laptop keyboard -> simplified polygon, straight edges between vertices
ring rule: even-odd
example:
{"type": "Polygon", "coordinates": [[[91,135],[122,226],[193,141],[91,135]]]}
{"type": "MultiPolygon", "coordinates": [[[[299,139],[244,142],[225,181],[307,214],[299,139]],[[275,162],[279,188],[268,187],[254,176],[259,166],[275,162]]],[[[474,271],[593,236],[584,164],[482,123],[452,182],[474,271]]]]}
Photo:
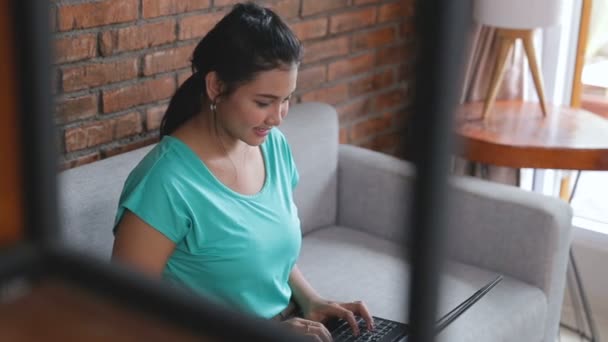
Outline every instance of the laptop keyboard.
{"type": "Polygon", "coordinates": [[[333,330],[332,328],[332,337],[335,342],[348,342],[371,341],[384,341],[384,338],[390,335],[391,337],[395,335],[396,331],[401,326],[395,322],[394,322],[380,318],[374,317],[375,330],[371,331],[367,329],[367,325],[364,319],[360,317],[356,317],[360,332],[360,336],[354,336],[352,329],[346,320],[339,320],[333,330]]]}

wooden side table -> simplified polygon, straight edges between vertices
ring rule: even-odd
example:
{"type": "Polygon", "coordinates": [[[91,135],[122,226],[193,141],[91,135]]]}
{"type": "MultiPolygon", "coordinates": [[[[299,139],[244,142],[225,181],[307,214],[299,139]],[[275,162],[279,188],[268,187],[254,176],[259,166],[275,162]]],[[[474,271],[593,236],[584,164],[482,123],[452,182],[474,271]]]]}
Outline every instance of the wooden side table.
{"type": "MultiPolygon", "coordinates": [[[[462,145],[457,152],[460,157],[473,162],[515,168],[608,171],[608,120],[582,109],[560,106],[549,106],[545,118],[538,102],[510,101],[496,101],[492,115],[482,120],[483,102],[462,104],[456,116],[455,132],[462,145]]],[[[597,333],[572,250],[570,250],[570,261],[588,325],[592,336],[583,336],[595,342],[597,333]]],[[[569,185],[563,181],[559,196],[568,201],[572,199],[573,193],[569,194],[569,185]]],[[[582,331],[578,329],[579,334],[584,335],[582,331]]]]}
{"type": "Polygon", "coordinates": [[[459,109],[456,119],[456,134],[463,144],[460,154],[465,159],[481,163],[516,168],[533,168],[579,170],[601,170],[608,171],[608,121],[586,110],[567,107],[548,106],[548,116],[544,118],[538,103],[515,101],[497,101],[494,107],[494,112],[485,120],[481,120],[482,102],[464,104],[459,109]]]}

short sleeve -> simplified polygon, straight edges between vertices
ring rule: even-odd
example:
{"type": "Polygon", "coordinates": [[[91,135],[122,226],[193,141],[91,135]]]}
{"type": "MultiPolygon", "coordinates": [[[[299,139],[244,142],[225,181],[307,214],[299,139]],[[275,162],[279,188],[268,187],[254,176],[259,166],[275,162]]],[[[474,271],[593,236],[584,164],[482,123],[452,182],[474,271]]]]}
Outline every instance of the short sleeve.
{"type": "Polygon", "coordinates": [[[135,179],[135,175],[132,174],[127,180],[119,201],[118,209],[115,221],[114,232],[116,234],[116,228],[122,217],[127,209],[175,243],[180,242],[187,234],[191,226],[192,221],[188,213],[185,201],[179,190],[180,188],[176,182],[169,175],[163,174],[161,170],[156,169],[151,171],[140,179],[135,179]]]}

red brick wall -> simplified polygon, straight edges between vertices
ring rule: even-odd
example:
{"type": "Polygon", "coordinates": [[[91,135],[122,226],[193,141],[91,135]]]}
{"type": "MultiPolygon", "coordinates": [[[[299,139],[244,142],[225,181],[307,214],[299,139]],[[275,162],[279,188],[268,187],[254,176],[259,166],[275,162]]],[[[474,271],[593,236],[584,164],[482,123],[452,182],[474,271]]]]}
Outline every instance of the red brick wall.
{"type": "MultiPolygon", "coordinates": [[[[54,31],[56,117],[61,155],[60,168],[65,169],[115,155],[157,141],[159,124],[169,99],[178,85],[189,76],[189,58],[193,48],[200,39],[237,0],[54,0],[51,6],[51,21],[54,31]]],[[[335,105],[340,115],[340,141],[395,154],[398,123],[406,116],[410,102],[409,90],[411,57],[413,46],[413,0],[267,0],[258,2],[275,9],[290,25],[304,43],[305,53],[300,72],[295,102],[320,101],[335,105]]]]}

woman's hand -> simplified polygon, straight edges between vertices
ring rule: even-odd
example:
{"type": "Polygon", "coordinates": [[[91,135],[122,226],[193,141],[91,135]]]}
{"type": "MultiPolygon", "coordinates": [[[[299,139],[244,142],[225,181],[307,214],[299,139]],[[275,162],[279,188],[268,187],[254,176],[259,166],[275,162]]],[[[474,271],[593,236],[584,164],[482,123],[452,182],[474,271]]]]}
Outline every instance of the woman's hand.
{"type": "Polygon", "coordinates": [[[295,318],[288,319],[280,323],[286,325],[290,329],[294,331],[311,337],[314,341],[325,342],[331,342],[332,340],[331,335],[327,329],[322,323],[313,321],[297,317],[293,317],[295,318]]]}
{"type": "Polygon", "coordinates": [[[352,328],[355,336],[360,335],[360,330],[356,320],[355,315],[361,316],[366,321],[368,330],[374,330],[374,324],[373,319],[366,306],[362,301],[357,301],[345,303],[340,303],[318,298],[311,301],[302,307],[303,317],[312,321],[323,322],[331,318],[337,317],[346,320],[352,328]]]}

